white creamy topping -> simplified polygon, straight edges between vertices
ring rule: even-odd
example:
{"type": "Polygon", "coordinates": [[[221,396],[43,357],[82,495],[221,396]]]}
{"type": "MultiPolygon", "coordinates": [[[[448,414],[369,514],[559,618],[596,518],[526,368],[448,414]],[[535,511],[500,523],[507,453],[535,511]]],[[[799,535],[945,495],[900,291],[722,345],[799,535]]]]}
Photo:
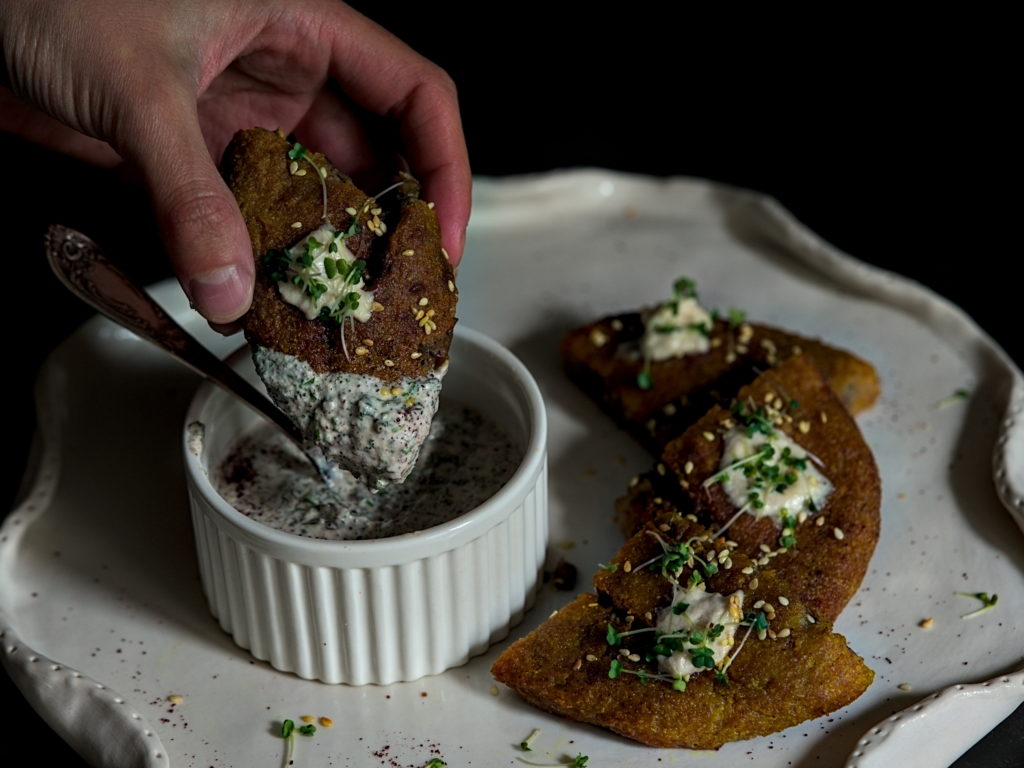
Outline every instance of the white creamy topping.
{"type": "Polygon", "coordinates": [[[257,347],[253,354],[256,369],[275,403],[293,420],[311,446],[320,449],[327,460],[363,479],[366,484],[382,487],[390,482],[403,482],[415,464],[420,447],[429,433],[432,419],[437,410],[444,370],[423,378],[406,378],[387,384],[375,376],[335,372],[319,373],[303,360],[275,350],[257,347]]]}
{"type": "Polygon", "coordinates": [[[351,268],[356,259],[345,244],[345,232],[337,232],[329,226],[323,226],[310,234],[286,252],[291,260],[286,279],[277,283],[282,299],[300,309],[308,319],[316,319],[324,309],[333,314],[339,307],[349,307],[345,314],[365,323],[372,315],[373,292],[365,290],[363,277],[353,275],[351,268]]]}
{"type": "Polygon", "coordinates": [[[758,432],[749,437],[745,428],[732,428],[725,436],[725,447],[720,465],[720,473],[712,479],[719,480],[733,505],[758,518],[771,516],[781,521],[781,516],[786,513],[794,518],[801,512],[813,514],[822,508],[833,487],[830,481],[816,468],[812,457],[786,434],[776,429],[771,436],[758,432]]]}
{"type": "Polygon", "coordinates": [[[710,344],[709,334],[713,322],[709,313],[702,308],[694,297],[684,297],[665,303],[646,320],[644,336],[642,342],[644,358],[648,360],[659,361],[691,354],[701,354],[708,351],[710,344]]]}
{"type": "Polygon", "coordinates": [[[657,635],[664,640],[664,636],[682,639],[682,650],[675,651],[669,656],[658,656],[660,671],[676,678],[688,679],[690,675],[711,667],[694,664],[695,652],[700,659],[701,649],[710,650],[715,668],[720,665],[735,642],[735,636],[742,617],[743,593],[741,589],[727,596],[706,591],[703,584],[685,588],[675,584],[673,594],[672,604],[659,613],[656,628],[657,635]]]}

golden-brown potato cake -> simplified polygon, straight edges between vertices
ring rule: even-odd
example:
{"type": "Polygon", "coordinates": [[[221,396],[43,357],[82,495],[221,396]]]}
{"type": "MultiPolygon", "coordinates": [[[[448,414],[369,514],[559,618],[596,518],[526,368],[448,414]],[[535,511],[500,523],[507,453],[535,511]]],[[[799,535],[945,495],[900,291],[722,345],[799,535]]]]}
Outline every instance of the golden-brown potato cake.
{"type": "Polygon", "coordinates": [[[376,200],[367,196],[321,154],[306,150],[313,164],[300,159],[294,167],[288,152],[295,146],[279,132],[256,128],[238,132],[225,152],[221,170],[238,201],[249,232],[256,263],[256,284],[252,308],[242,321],[249,343],[273,349],[304,359],[318,372],[338,371],[373,375],[386,382],[425,376],[445,365],[455,323],[456,293],[451,266],[441,250],[439,228],[434,210],[418,198],[419,185],[405,174],[399,187],[376,200]],[[367,322],[342,323],[347,342],[343,346],[339,326],[320,319],[309,320],[300,310],[282,301],[262,257],[269,251],[290,247],[323,224],[323,191],[312,164],[326,172],[328,222],[337,230],[347,230],[355,218],[360,231],[345,243],[352,253],[367,263],[364,275],[367,289],[374,292],[375,310],[367,322]]]}
{"type": "Polygon", "coordinates": [[[879,382],[872,366],[851,353],[771,327],[717,320],[710,330],[711,349],[707,352],[650,363],[651,388],[642,390],[636,380],[644,365],[638,346],[645,332],[642,313],[629,313],[602,319],[571,331],[562,341],[561,352],[566,372],[577,385],[654,454],[659,454],[662,448],[714,404],[728,403],[739,387],[752,381],[760,370],[764,370],[793,355],[807,355],[817,364],[848,409],[855,414],[869,407],[879,395],[879,382]]]}
{"type": "MultiPolygon", "coordinates": [[[[725,537],[739,543],[739,552],[770,563],[815,616],[834,620],[859,587],[880,532],[880,481],[875,461],[857,426],[808,356],[796,356],[769,370],[738,392],[738,401],[760,405],[776,403],[779,429],[821,461],[820,471],[832,482],[833,490],[819,513],[798,524],[793,531],[796,542],[792,547],[780,547],[781,528],[772,518],[742,514],[728,529],[725,537]]],[[[701,523],[717,530],[734,516],[736,509],[719,483],[704,483],[718,474],[724,448],[723,435],[737,420],[736,413],[717,405],[665,448],[657,468],[638,480],[616,507],[617,521],[626,536],[669,509],[696,515],[701,523]]]]}

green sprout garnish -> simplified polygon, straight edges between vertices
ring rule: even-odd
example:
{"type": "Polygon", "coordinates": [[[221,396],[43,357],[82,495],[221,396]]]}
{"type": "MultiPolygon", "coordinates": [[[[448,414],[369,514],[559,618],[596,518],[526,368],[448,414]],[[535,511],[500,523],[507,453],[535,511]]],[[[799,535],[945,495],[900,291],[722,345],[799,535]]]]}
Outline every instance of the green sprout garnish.
{"type": "Polygon", "coordinates": [[[650,360],[645,359],[644,366],[638,374],[637,377],[637,386],[643,390],[650,390],[653,386],[650,371],[650,360]]]}
{"type": "Polygon", "coordinates": [[[521,742],[520,746],[523,751],[532,751],[532,743],[537,737],[540,733],[540,729],[534,729],[529,735],[528,737],[521,742]]]}
{"type": "Polygon", "coordinates": [[[313,169],[322,189],[322,220],[326,222],[328,218],[327,188],[325,178],[326,174],[312,159],[309,155],[307,148],[296,141],[288,152],[289,159],[297,162],[304,159],[313,169]]]}
{"type": "Polygon", "coordinates": [[[312,736],[316,731],[315,725],[311,724],[306,724],[296,729],[301,734],[305,736],[312,736]]]}
{"type": "Polygon", "coordinates": [[[619,567],[617,563],[613,563],[609,564],[598,564],[599,568],[605,571],[613,573],[617,571],[619,567]]]}
{"type": "Polygon", "coordinates": [[[294,743],[294,735],[295,725],[293,720],[289,719],[283,720],[280,732],[280,737],[286,741],[286,748],[283,763],[286,767],[291,765],[293,761],[294,743]]]}
{"type": "Polygon", "coordinates": [[[448,765],[445,761],[438,757],[434,757],[424,764],[423,768],[444,768],[448,765]]]}
{"type": "Polygon", "coordinates": [[[998,595],[994,593],[990,595],[984,592],[975,593],[957,592],[958,595],[975,598],[981,602],[981,607],[974,611],[961,616],[961,619],[969,619],[986,612],[992,609],[998,603],[998,595]]]}
{"type": "Polygon", "coordinates": [[[943,409],[951,406],[959,402],[966,400],[970,397],[970,391],[964,388],[958,388],[954,393],[935,404],[937,409],[943,409]]]}

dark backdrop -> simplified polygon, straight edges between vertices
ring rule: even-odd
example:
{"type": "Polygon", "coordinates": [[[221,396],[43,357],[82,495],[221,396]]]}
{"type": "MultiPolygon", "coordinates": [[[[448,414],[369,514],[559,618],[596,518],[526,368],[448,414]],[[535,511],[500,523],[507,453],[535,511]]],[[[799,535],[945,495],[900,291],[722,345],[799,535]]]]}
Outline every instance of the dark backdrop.
{"type": "MultiPolygon", "coordinates": [[[[961,305],[1022,365],[1024,356],[1017,313],[1020,247],[1015,236],[1017,155],[1009,137],[1020,135],[1020,120],[1011,117],[1011,86],[1007,19],[932,16],[920,18],[739,15],[721,18],[636,4],[603,11],[530,2],[485,10],[439,11],[434,4],[356,5],[449,71],[458,84],[471,160],[476,174],[502,175],[580,166],[598,166],[647,174],[701,176],[770,193],[825,239],[862,259],[911,276],[961,305]]],[[[23,471],[23,452],[33,427],[30,403],[33,375],[48,351],[91,314],[61,289],[42,264],[41,241],[46,224],[57,220],[93,235],[137,279],[147,282],[169,275],[166,265],[149,255],[160,251],[142,195],[118,174],[89,169],[0,135],[9,191],[0,219],[10,247],[4,336],[10,351],[8,443],[16,453],[1,476],[8,509],[23,471]]],[[[31,744],[39,764],[78,766],[81,762],[42,724],[3,675],[0,700],[14,716],[7,721],[31,744]]],[[[1024,738],[1023,709],[957,763],[961,767],[1018,766],[1024,738]]]]}

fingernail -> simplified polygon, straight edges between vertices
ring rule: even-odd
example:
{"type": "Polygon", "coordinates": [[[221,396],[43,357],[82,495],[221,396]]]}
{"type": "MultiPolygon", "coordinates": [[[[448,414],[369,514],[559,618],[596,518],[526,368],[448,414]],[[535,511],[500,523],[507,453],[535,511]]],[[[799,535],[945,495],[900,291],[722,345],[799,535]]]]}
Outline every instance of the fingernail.
{"type": "Polygon", "coordinates": [[[189,292],[191,300],[197,310],[210,321],[220,323],[228,322],[237,318],[248,308],[251,299],[249,282],[243,278],[236,266],[232,265],[219,268],[194,276],[189,283],[189,292]]]}

